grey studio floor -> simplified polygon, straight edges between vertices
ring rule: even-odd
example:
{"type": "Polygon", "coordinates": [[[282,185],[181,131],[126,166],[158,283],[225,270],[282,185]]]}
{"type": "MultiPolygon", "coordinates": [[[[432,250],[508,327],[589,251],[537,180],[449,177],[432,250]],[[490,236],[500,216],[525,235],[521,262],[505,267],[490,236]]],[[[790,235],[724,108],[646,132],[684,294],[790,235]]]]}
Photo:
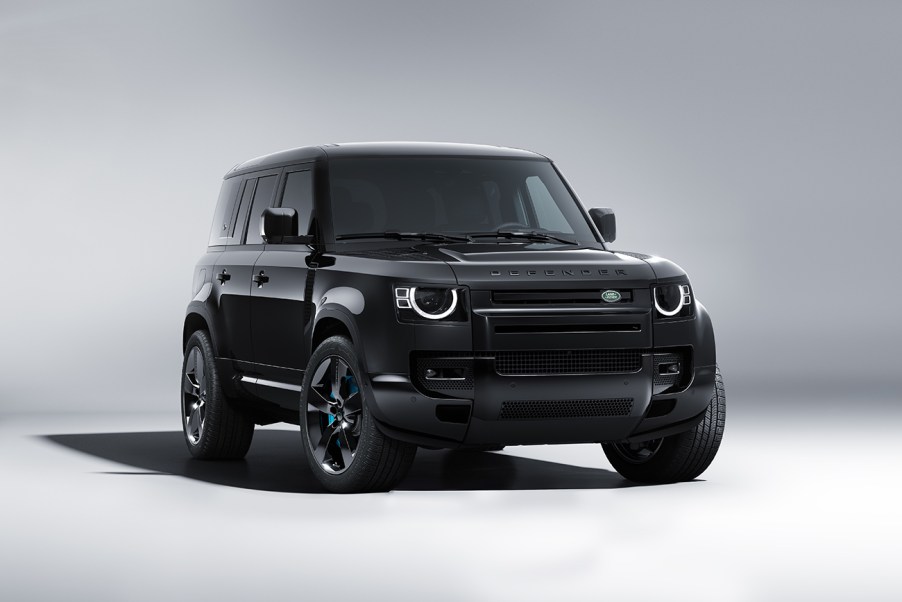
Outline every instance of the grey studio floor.
{"type": "Polygon", "coordinates": [[[246,461],[228,464],[189,461],[173,415],[0,415],[0,467],[2,471],[0,569],[0,600],[249,600],[263,598],[401,600],[902,600],[899,413],[893,400],[840,399],[799,403],[796,398],[756,404],[750,395],[732,395],[724,444],[713,466],[696,482],[662,486],[632,486],[613,472],[597,445],[514,447],[497,454],[421,451],[408,478],[393,493],[344,496],[323,493],[304,465],[296,431],[288,426],[259,428],[246,461]]]}

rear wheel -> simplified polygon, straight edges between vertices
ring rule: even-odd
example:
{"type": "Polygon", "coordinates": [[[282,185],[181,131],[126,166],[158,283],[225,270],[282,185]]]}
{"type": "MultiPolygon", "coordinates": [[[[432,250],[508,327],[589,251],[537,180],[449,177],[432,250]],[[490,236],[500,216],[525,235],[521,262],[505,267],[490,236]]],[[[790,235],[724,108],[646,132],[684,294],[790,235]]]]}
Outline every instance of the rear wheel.
{"type": "Polygon", "coordinates": [[[325,340],[312,355],[305,374],[301,403],[301,427],[308,463],[315,476],[326,489],[340,493],[383,491],[391,490],[406,474],[416,454],[416,446],[389,438],[379,430],[368,408],[366,392],[360,379],[363,374],[356,352],[348,339],[340,336],[333,336],[325,340]]]}
{"type": "Polygon", "coordinates": [[[206,331],[195,331],[188,340],[183,358],[181,403],[183,432],[189,451],[195,458],[208,460],[223,459],[241,459],[246,455],[253,437],[254,423],[230,403],[222,391],[220,377],[215,364],[213,350],[209,335],[206,331]]]}
{"type": "Polygon", "coordinates": [[[645,483],[668,483],[693,480],[704,472],[713,460],[719,448],[724,430],[726,397],[721,373],[717,367],[715,378],[715,392],[702,420],[691,430],[667,437],[636,443],[610,443],[602,444],[605,455],[618,473],[629,480],[645,483]]]}

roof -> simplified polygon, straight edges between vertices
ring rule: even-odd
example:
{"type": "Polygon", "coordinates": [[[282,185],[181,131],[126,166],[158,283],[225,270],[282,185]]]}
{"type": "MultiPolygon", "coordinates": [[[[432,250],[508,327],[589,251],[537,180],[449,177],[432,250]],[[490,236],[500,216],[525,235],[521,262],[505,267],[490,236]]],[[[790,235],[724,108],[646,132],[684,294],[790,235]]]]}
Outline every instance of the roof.
{"type": "Polygon", "coordinates": [[[527,150],[496,146],[471,144],[423,142],[360,142],[301,147],[277,152],[252,159],[239,164],[227,173],[226,177],[257,170],[278,167],[294,163],[314,160],[318,158],[349,157],[401,157],[424,156],[508,158],[520,158],[548,160],[543,156],[527,150]]]}

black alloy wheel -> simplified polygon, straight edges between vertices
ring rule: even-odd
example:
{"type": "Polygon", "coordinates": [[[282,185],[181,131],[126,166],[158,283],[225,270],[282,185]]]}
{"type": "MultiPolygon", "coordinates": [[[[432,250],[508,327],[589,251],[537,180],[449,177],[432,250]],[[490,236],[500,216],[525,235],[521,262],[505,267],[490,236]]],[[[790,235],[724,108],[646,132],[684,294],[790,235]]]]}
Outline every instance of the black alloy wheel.
{"type": "Polygon", "coordinates": [[[315,460],[327,473],[340,474],[347,470],[353,462],[360,441],[362,418],[362,398],[356,375],[342,358],[336,355],[323,358],[313,375],[307,399],[307,419],[308,441],[316,442],[311,451],[315,460]]]}
{"type": "Polygon", "coordinates": [[[227,397],[221,387],[221,379],[214,359],[215,355],[209,335],[206,331],[200,330],[193,333],[186,342],[181,377],[181,420],[186,444],[193,457],[206,460],[231,460],[244,458],[249,448],[254,432],[254,422],[239,409],[236,401],[227,397]]]}
{"type": "Polygon", "coordinates": [[[300,403],[301,431],[309,467],[317,479],[327,490],[338,493],[349,493],[387,491],[395,487],[406,474],[416,454],[416,445],[391,438],[382,432],[370,410],[374,394],[355,347],[345,336],[332,336],[323,341],[312,354],[306,370],[300,403]]]}

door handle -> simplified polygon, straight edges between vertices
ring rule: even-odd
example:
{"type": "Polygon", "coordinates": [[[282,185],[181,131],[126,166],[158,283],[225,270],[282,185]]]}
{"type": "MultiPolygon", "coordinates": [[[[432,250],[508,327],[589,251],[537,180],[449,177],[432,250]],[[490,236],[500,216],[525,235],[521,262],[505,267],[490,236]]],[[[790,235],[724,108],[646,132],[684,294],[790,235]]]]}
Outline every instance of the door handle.
{"type": "Polygon", "coordinates": [[[216,276],[216,279],[222,284],[231,279],[231,276],[224,268],[221,273],[216,276]]]}
{"type": "Polygon", "coordinates": [[[269,277],[265,275],[265,273],[262,269],[259,273],[253,276],[252,281],[257,284],[258,288],[269,281],[269,277]]]}

